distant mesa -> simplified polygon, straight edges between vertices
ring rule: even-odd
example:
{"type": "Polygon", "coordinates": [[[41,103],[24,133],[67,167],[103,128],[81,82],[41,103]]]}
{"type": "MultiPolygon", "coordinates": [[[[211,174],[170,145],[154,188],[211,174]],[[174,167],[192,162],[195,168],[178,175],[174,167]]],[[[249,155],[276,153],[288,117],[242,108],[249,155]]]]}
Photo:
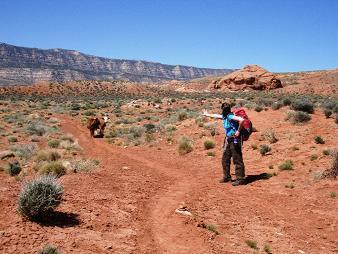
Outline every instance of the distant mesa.
{"type": "Polygon", "coordinates": [[[237,91],[242,90],[270,90],[279,88],[283,88],[281,81],[277,79],[275,74],[272,73],[257,65],[246,65],[244,68],[231,73],[221,78],[212,81],[208,88],[214,89],[227,90],[233,90],[237,91]]]}
{"type": "Polygon", "coordinates": [[[0,86],[13,85],[31,85],[42,81],[53,82],[61,82],[81,80],[104,80],[108,81],[119,80],[137,82],[154,82],[170,80],[188,80],[210,76],[217,76],[224,75],[233,71],[232,69],[220,69],[200,68],[188,66],[176,65],[169,65],[145,61],[114,59],[100,57],[84,54],[78,51],[61,49],[44,49],[21,47],[0,43],[0,86]]]}

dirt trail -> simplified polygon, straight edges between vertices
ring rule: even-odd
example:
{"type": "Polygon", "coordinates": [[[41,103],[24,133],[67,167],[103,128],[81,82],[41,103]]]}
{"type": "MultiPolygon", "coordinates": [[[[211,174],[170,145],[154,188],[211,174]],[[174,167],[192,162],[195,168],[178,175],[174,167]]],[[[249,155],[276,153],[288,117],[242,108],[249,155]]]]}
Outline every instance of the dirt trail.
{"type": "MultiPolygon", "coordinates": [[[[88,130],[79,123],[63,116],[59,116],[64,131],[72,134],[77,138],[80,145],[84,148],[85,154],[89,157],[99,159],[103,168],[102,173],[113,172],[112,165],[124,164],[129,168],[137,169],[141,167],[152,176],[150,181],[156,181],[158,189],[153,190],[154,186],[149,185],[149,189],[143,189],[145,197],[148,201],[137,208],[145,211],[138,211],[142,218],[140,222],[133,226],[133,230],[141,233],[135,237],[138,243],[135,249],[138,253],[142,252],[161,253],[210,253],[208,246],[198,234],[197,230],[191,230],[191,225],[186,225],[185,218],[175,213],[175,209],[185,200],[187,194],[195,188],[201,187],[191,180],[192,172],[174,166],[169,168],[168,165],[161,165],[161,160],[157,161],[142,155],[135,154],[128,152],[123,148],[116,148],[106,143],[101,139],[91,139],[88,134],[88,130]]],[[[97,182],[96,189],[106,188],[106,183],[114,180],[114,173],[107,174],[103,182],[97,182]]],[[[194,178],[203,177],[194,174],[194,178]]],[[[143,176],[139,176],[141,181],[143,176]]]]}

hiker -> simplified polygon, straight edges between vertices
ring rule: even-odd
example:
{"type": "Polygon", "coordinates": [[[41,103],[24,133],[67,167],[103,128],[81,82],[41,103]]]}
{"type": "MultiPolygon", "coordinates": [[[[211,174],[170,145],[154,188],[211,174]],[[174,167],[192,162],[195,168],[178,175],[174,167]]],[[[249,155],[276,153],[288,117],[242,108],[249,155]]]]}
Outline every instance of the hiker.
{"type": "Polygon", "coordinates": [[[223,120],[223,124],[225,131],[226,136],[224,142],[225,147],[222,158],[223,178],[219,181],[222,183],[230,182],[232,181],[230,173],[231,157],[235,165],[235,169],[236,179],[231,185],[236,186],[246,184],[244,179],[245,175],[245,168],[243,160],[242,151],[242,146],[243,140],[241,134],[241,132],[245,118],[238,116],[231,112],[231,108],[230,104],[226,103],[222,103],[221,110],[222,108],[222,114],[210,114],[205,110],[203,111],[203,115],[209,117],[223,120]]]}

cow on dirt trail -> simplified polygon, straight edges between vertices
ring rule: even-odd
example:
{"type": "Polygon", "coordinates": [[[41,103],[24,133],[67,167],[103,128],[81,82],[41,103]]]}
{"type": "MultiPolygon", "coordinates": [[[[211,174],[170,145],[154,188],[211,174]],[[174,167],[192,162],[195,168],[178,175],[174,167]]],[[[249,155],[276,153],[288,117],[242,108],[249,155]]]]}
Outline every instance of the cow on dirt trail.
{"type": "Polygon", "coordinates": [[[104,118],[99,118],[97,117],[93,118],[89,118],[87,121],[87,127],[90,131],[90,137],[94,137],[95,135],[99,136],[103,136],[103,133],[105,128],[108,121],[108,117],[106,116],[102,117],[104,118]]]}

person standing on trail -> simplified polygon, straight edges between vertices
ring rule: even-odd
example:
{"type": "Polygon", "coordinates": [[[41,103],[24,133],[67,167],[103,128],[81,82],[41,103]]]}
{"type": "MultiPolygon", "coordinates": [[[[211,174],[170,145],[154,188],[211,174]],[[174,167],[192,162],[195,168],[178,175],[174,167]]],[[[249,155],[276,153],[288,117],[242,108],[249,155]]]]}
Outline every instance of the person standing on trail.
{"type": "Polygon", "coordinates": [[[223,124],[225,131],[226,136],[224,142],[224,146],[225,146],[222,158],[223,178],[219,181],[222,183],[230,182],[232,181],[230,173],[231,157],[235,165],[235,169],[236,179],[231,185],[236,186],[246,184],[244,179],[245,175],[245,168],[243,160],[242,151],[242,139],[240,135],[241,130],[243,126],[244,119],[242,117],[234,115],[231,111],[231,106],[227,103],[223,103],[221,107],[222,111],[222,115],[216,114],[210,114],[205,110],[203,111],[203,115],[209,117],[223,120],[223,124]]]}

